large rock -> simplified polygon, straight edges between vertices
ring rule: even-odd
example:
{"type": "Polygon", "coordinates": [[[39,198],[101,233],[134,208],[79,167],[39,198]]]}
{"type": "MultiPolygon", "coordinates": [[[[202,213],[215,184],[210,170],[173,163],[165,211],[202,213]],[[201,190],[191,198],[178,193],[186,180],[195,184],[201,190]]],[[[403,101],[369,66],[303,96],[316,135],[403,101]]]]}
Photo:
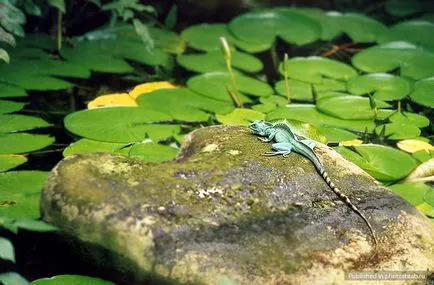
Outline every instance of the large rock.
{"type": "Polygon", "coordinates": [[[138,280],[201,284],[341,284],[345,278],[345,272],[369,270],[434,270],[434,229],[432,223],[406,202],[381,185],[363,171],[326,146],[319,144],[315,149],[322,159],[331,178],[370,220],[379,238],[379,246],[375,248],[366,224],[344,204],[332,192],[308,160],[298,155],[268,157],[260,155],[270,149],[270,144],[262,143],[244,127],[230,126],[216,126],[197,130],[190,134],[177,159],[163,164],[155,164],[109,154],[76,155],[65,159],[54,168],[43,192],[42,211],[44,220],[56,225],[100,263],[113,267],[120,272],[130,272],[138,280]]]}

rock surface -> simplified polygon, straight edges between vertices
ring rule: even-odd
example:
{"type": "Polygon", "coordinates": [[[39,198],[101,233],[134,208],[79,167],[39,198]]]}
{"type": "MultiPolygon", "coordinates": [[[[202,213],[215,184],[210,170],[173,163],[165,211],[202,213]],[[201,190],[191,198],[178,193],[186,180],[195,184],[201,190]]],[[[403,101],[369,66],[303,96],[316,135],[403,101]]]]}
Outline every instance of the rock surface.
{"type": "Polygon", "coordinates": [[[163,164],[154,164],[110,154],[75,155],[65,159],[54,168],[44,188],[41,205],[44,220],[57,226],[98,262],[124,272],[133,274],[138,283],[151,280],[153,284],[165,283],[182,284],[339,284],[344,282],[345,272],[371,270],[434,270],[434,228],[432,223],[406,202],[381,185],[359,168],[326,146],[319,143],[315,150],[320,155],[332,180],[369,219],[379,238],[378,248],[374,248],[368,228],[361,218],[352,212],[328,187],[309,161],[299,155],[267,157],[260,155],[270,149],[270,144],[260,142],[246,128],[237,126],[215,126],[197,130],[189,135],[177,159],[163,164]]]}

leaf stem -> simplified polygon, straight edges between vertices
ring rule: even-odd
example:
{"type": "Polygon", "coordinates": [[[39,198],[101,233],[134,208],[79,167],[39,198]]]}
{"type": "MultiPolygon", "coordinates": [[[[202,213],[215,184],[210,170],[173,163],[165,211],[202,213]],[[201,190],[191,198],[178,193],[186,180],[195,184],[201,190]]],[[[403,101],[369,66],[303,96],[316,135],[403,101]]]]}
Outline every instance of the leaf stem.
{"type": "Polygon", "coordinates": [[[228,72],[229,73],[232,86],[233,90],[231,91],[227,86],[228,93],[234,102],[237,108],[242,108],[243,106],[241,101],[239,97],[238,87],[237,87],[234,74],[231,65],[231,53],[228,42],[227,41],[225,37],[220,37],[220,41],[221,41],[224,58],[228,72]]]}
{"type": "Polygon", "coordinates": [[[62,20],[63,14],[61,10],[59,9],[57,9],[58,13],[57,22],[57,49],[58,53],[60,53],[62,46],[62,20]]]}
{"type": "Polygon", "coordinates": [[[286,52],[284,55],[283,67],[284,75],[285,91],[287,98],[287,102],[290,103],[291,101],[290,91],[289,87],[288,74],[288,55],[286,52]]]}

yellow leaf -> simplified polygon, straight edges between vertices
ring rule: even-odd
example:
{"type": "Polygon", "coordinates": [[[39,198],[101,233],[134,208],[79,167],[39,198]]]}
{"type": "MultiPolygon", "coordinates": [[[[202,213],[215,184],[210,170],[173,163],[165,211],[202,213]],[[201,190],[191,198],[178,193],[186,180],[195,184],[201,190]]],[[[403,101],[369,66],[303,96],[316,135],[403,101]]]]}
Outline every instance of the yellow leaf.
{"type": "Polygon", "coordinates": [[[130,96],[135,99],[136,98],[140,95],[145,93],[149,93],[153,91],[158,89],[171,88],[178,88],[180,87],[167,81],[159,81],[157,82],[151,82],[142,84],[135,86],[133,90],[129,92],[130,96]]]}
{"type": "Polygon", "coordinates": [[[412,153],[422,150],[434,150],[434,146],[426,142],[419,140],[411,139],[407,139],[409,140],[403,140],[398,142],[397,144],[398,148],[407,152],[412,153]]]}
{"type": "Polygon", "coordinates": [[[405,179],[406,182],[433,182],[434,180],[434,158],[431,159],[427,161],[426,161],[415,168],[405,179]]]}
{"type": "Polygon", "coordinates": [[[88,109],[98,108],[99,107],[120,106],[137,106],[136,102],[134,100],[129,94],[123,93],[115,93],[113,94],[103,95],[96,98],[88,103],[88,109]]]}
{"type": "Polygon", "coordinates": [[[358,139],[353,139],[355,140],[342,141],[338,144],[341,146],[348,146],[359,145],[363,143],[364,142],[358,139]]]}

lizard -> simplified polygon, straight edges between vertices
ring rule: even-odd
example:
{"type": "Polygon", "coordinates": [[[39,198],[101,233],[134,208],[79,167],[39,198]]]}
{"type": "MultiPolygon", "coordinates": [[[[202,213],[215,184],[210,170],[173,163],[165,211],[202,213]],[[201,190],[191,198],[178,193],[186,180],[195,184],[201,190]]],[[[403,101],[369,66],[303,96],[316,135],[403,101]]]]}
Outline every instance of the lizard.
{"type": "Polygon", "coordinates": [[[340,189],[332,182],[322,163],[317,154],[313,150],[316,144],[315,141],[307,139],[299,140],[288,125],[282,122],[272,123],[261,120],[257,120],[248,125],[249,129],[255,134],[260,136],[259,139],[264,142],[276,141],[272,145],[273,152],[272,150],[263,154],[268,156],[283,155],[283,157],[287,157],[292,151],[298,153],[307,158],[311,161],[320,175],[335,194],[351,209],[364,220],[369,229],[376,246],[377,244],[377,239],[374,231],[370,223],[363,213],[356,207],[346,195],[342,193],[340,189]]]}

